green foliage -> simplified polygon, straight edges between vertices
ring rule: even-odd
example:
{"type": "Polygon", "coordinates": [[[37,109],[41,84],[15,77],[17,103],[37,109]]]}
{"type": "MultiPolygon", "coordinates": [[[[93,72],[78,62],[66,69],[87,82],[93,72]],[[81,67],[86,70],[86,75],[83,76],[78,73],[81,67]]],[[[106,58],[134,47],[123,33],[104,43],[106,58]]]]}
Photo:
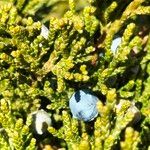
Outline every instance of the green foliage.
{"type": "Polygon", "coordinates": [[[149,29],[150,2],[146,0],[121,1],[91,0],[83,2],[70,0],[68,6],[68,2],[64,0],[59,1],[55,0],[51,1],[47,0],[0,0],[0,101],[0,149],[5,150],[24,150],[45,149],[55,149],[62,148],[72,150],[96,150],[127,149],[132,150],[141,149],[145,150],[150,148],[150,91],[150,40],[149,29]],[[99,116],[91,122],[87,123],[72,118],[68,104],[69,99],[74,92],[79,89],[88,89],[98,96],[100,100],[97,105],[99,116]],[[52,115],[52,125],[48,129],[48,135],[38,137],[33,131],[31,113],[42,108],[52,115]],[[122,40],[115,54],[112,53],[111,48],[113,39],[120,36],[122,40]],[[41,28],[43,22],[49,25],[49,32],[47,40],[41,34],[41,28]],[[135,113],[133,103],[136,105],[141,117],[139,122],[136,122],[140,116],[135,113]]]}

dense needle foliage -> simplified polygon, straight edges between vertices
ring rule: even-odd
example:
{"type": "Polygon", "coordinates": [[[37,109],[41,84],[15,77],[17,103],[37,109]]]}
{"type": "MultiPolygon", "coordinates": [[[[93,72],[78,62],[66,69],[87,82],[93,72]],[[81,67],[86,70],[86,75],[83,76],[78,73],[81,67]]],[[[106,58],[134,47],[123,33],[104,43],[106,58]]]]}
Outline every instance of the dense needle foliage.
{"type": "Polygon", "coordinates": [[[33,150],[37,149],[50,150],[60,149],[77,150],[112,150],[110,149],[133,150],[140,149],[145,150],[150,149],[150,37],[149,33],[150,29],[150,0],[90,0],[86,1],[78,0],[41,0],[0,0],[0,150],[33,150]],[[90,122],[84,122],[73,118],[69,108],[69,100],[73,93],[80,89],[85,89],[90,91],[96,95],[99,99],[97,106],[99,114],[97,118],[90,122]],[[33,123],[31,114],[39,109],[43,109],[51,115],[52,123],[47,132],[42,135],[37,135],[34,131],[33,123]],[[114,54],[111,49],[112,41],[117,37],[121,37],[121,43],[114,54]],[[41,34],[41,29],[43,22],[49,30],[48,39],[44,38],[41,34]],[[140,113],[140,117],[136,115],[132,108],[134,104],[140,113]],[[119,104],[119,110],[115,107],[119,104]]]}

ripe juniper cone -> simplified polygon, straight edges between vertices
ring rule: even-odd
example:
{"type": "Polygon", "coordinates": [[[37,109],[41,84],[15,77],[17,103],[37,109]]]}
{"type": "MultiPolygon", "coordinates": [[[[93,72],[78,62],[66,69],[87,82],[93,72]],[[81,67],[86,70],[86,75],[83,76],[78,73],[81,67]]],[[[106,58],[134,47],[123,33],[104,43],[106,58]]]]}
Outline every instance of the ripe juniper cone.
{"type": "Polygon", "coordinates": [[[97,117],[98,113],[98,111],[96,105],[98,101],[98,98],[86,90],[80,90],[76,92],[75,92],[70,99],[69,104],[69,106],[71,110],[71,112],[73,116],[73,118],[78,118],[76,119],[82,120],[87,122],[91,121],[95,118],[97,117]]]}
{"type": "MultiPolygon", "coordinates": [[[[131,102],[131,103],[128,109],[127,108],[127,112],[132,112],[130,113],[134,114],[134,118],[133,119],[130,123],[130,124],[134,124],[138,123],[141,119],[141,115],[140,111],[136,106],[134,102],[131,102]]],[[[124,100],[121,100],[118,105],[115,106],[116,110],[116,111],[120,111],[128,101],[124,100]]]]}
{"type": "Polygon", "coordinates": [[[48,39],[49,29],[44,25],[42,25],[41,29],[41,33],[40,34],[46,39],[48,39]]]}
{"type": "Polygon", "coordinates": [[[116,53],[118,47],[121,43],[121,37],[119,37],[115,38],[112,42],[111,49],[114,54],[116,53]]]}
{"type": "Polygon", "coordinates": [[[33,122],[33,126],[35,133],[41,135],[47,131],[48,126],[52,125],[51,124],[51,119],[48,113],[43,110],[39,110],[33,113],[32,114],[33,122]]]}

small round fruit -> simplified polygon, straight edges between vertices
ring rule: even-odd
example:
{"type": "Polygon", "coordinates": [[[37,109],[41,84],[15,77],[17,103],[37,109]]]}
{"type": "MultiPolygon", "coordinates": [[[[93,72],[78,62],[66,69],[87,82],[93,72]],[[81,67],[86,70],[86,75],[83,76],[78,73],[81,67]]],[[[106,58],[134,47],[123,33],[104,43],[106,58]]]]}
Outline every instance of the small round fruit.
{"type": "Polygon", "coordinates": [[[116,51],[121,42],[121,37],[116,37],[118,38],[113,39],[111,47],[112,52],[115,53],[116,53],[116,51]]]}
{"type": "Polygon", "coordinates": [[[50,116],[46,111],[42,110],[39,110],[37,111],[33,113],[32,112],[33,124],[34,130],[37,134],[41,135],[47,131],[48,126],[50,126],[52,121],[51,120],[50,116]]]}
{"type": "Polygon", "coordinates": [[[41,29],[41,33],[40,34],[46,39],[48,39],[49,30],[48,29],[45,25],[42,25],[41,29]]]}
{"type": "Polygon", "coordinates": [[[70,109],[73,116],[73,118],[78,118],[76,119],[82,120],[86,122],[92,121],[93,119],[97,117],[98,113],[97,107],[96,107],[98,100],[98,98],[90,93],[89,91],[85,90],[80,90],[76,92],[75,92],[70,99],[69,104],[70,109]]]}

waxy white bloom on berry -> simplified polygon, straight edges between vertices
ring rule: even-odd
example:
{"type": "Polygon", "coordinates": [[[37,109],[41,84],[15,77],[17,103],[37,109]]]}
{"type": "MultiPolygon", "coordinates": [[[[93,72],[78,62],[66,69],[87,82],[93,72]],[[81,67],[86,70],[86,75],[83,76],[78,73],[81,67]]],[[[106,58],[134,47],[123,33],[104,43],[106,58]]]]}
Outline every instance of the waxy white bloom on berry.
{"type": "Polygon", "coordinates": [[[113,53],[115,53],[118,47],[121,43],[121,37],[119,37],[115,38],[112,42],[111,49],[113,53]]]}
{"type": "Polygon", "coordinates": [[[74,119],[75,118],[76,118],[80,120],[86,121],[89,122],[87,121],[92,121],[93,119],[97,117],[98,113],[97,107],[96,107],[98,100],[98,98],[90,93],[86,90],[80,90],[76,92],[75,92],[70,99],[69,104],[70,109],[74,119]]]}
{"type": "MultiPolygon", "coordinates": [[[[132,119],[131,124],[134,124],[140,121],[141,117],[141,115],[140,111],[135,105],[135,103],[131,102],[131,104],[129,108],[128,107],[127,112],[132,112],[130,113],[134,114],[133,121],[132,119]]],[[[115,106],[116,110],[116,111],[120,111],[123,106],[126,102],[125,100],[121,100],[119,104],[115,106]]]]}
{"type": "Polygon", "coordinates": [[[51,120],[50,116],[46,111],[42,110],[39,110],[37,111],[33,113],[32,112],[33,122],[34,129],[37,134],[41,135],[47,131],[48,126],[52,125],[51,124],[51,120]]]}
{"type": "Polygon", "coordinates": [[[49,31],[49,30],[46,26],[42,24],[41,31],[40,35],[41,34],[45,39],[48,39],[49,31]]]}

